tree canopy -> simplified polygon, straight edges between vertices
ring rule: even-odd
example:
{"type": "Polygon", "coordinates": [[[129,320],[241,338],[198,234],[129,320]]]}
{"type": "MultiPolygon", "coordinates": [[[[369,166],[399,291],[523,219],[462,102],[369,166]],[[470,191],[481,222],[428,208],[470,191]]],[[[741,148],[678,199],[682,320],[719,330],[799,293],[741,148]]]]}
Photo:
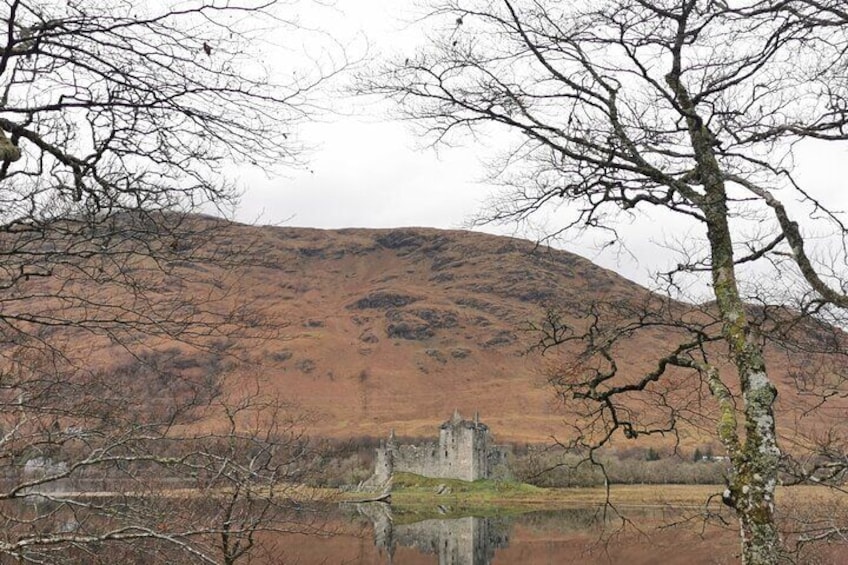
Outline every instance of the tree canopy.
{"type": "MultiPolygon", "coordinates": [[[[764,357],[765,347],[778,341],[798,354],[801,369],[823,400],[844,396],[845,338],[835,327],[844,324],[848,285],[848,229],[833,196],[803,183],[796,173],[794,155],[799,143],[848,140],[848,17],[841,2],[829,0],[611,0],[567,3],[514,0],[451,0],[429,2],[434,39],[418,53],[369,76],[363,88],[396,98],[403,113],[421,125],[434,142],[457,142],[465,135],[507,134],[515,143],[494,169],[496,179],[508,187],[484,217],[486,221],[522,222],[556,208],[565,211],[549,236],[603,229],[615,237],[619,219],[650,221],[655,209],[681,217],[693,226],[691,238],[677,240],[678,265],[660,276],[657,288],[678,299],[698,277],[711,289],[712,303],[684,311],[659,298],[635,312],[612,305],[586,305],[579,324],[551,315],[546,322],[543,346],[582,343],[578,358],[552,378],[568,402],[582,410],[594,433],[578,434],[577,442],[595,448],[619,433],[629,438],[674,431],[693,405],[676,393],[675,374],[693,374],[695,387],[710,391],[717,414],[716,433],[731,458],[733,470],[724,499],[739,517],[745,563],[776,563],[782,552],[775,516],[774,494],[781,466],[793,454],[780,451],[775,426],[776,383],[764,357]],[[641,331],[663,331],[672,344],[656,353],[656,367],[634,376],[615,355],[617,343],[641,331]],[[632,400],[649,396],[667,411],[662,422],[641,421],[632,400]],[[797,325],[813,317],[833,339],[811,346],[808,326],[797,325]],[[813,353],[828,361],[808,362],[813,353]]],[[[838,538],[844,530],[836,526],[816,535],[838,538]]]]}

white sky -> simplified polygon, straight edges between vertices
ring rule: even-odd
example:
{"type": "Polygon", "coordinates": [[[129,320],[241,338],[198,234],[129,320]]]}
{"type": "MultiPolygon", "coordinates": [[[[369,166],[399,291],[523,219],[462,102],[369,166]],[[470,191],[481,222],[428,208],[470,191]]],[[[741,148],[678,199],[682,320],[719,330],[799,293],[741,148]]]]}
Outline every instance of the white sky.
{"type": "MultiPolygon", "coordinates": [[[[309,170],[280,170],[276,176],[249,175],[240,179],[246,192],[236,219],[248,222],[322,228],[425,226],[441,228],[464,228],[495,190],[481,181],[486,173],[480,161],[491,156],[479,146],[438,150],[426,149],[406,124],[387,118],[387,106],[351,99],[343,100],[336,95],[337,108],[349,115],[325,115],[319,123],[307,124],[301,132],[304,141],[316,148],[308,154],[309,170]]],[[[362,52],[365,36],[369,42],[369,60],[384,54],[411,52],[424,38],[408,24],[415,13],[414,0],[337,0],[335,8],[303,12],[302,23],[329,30],[337,40],[351,45],[352,52],[362,52]]],[[[662,241],[687,236],[685,224],[676,219],[660,218],[650,222],[637,222],[621,229],[635,258],[615,251],[598,251],[600,240],[567,242],[562,246],[643,284],[649,284],[649,272],[674,263],[676,259],[663,248],[662,241]]],[[[817,145],[797,150],[802,177],[820,194],[834,196],[837,204],[848,205],[844,184],[836,172],[848,162],[848,148],[817,145]]],[[[516,232],[514,227],[491,227],[485,231],[534,238],[533,232],[516,232]]]]}
{"type": "MultiPolygon", "coordinates": [[[[319,123],[308,124],[300,131],[305,143],[316,148],[307,155],[309,169],[301,171],[285,171],[283,177],[268,179],[251,177],[239,216],[241,220],[325,228],[421,226],[461,228],[490,190],[476,182],[484,175],[476,155],[470,150],[442,151],[439,155],[422,147],[407,125],[389,119],[388,105],[365,100],[337,96],[332,105],[339,115],[324,115],[319,123]]],[[[410,16],[416,12],[411,0],[338,0],[332,8],[304,9],[301,20],[304,25],[328,30],[337,41],[349,45],[350,56],[357,57],[368,49],[368,60],[407,49],[412,51],[421,40],[420,34],[411,27],[410,16]]]]}
{"type": "MultiPolygon", "coordinates": [[[[282,170],[270,178],[254,174],[241,179],[246,192],[237,216],[241,221],[323,228],[425,226],[443,228],[465,228],[493,190],[481,182],[485,175],[481,160],[486,154],[471,148],[441,149],[437,151],[423,146],[422,140],[415,136],[409,125],[391,119],[388,105],[369,100],[337,97],[333,105],[338,115],[324,115],[318,122],[307,124],[300,132],[305,143],[316,147],[306,155],[309,165],[307,170],[282,170]]],[[[412,23],[416,9],[412,0],[339,0],[332,9],[318,9],[304,12],[302,20],[305,25],[330,30],[334,38],[350,45],[350,52],[355,56],[363,52],[368,41],[368,60],[406,50],[412,52],[423,39],[412,23]]]]}

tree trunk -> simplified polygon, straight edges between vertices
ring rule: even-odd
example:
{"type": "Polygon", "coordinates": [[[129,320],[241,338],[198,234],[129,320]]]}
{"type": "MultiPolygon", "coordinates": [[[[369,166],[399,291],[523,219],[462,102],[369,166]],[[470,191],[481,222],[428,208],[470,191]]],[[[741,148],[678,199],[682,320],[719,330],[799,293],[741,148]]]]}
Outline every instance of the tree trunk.
{"type": "MultiPolygon", "coordinates": [[[[769,380],[761,347],[747,318],[744,304],[740,297],[736,280],[732,241],[728,220],[727,197],[724,182],[708,139],[699,139],[694,143],[698,157],[701,178],[707,191],[702,206],[707,222],[711,256],[713,288],[723,325],[722,331],[738,374],[743,397],[745,436],[743,444],[727,442],[728,437],[721,437],[733,462],[734,474],[724,498],[736,511],[741,527],[743,562],[748,565],[777,564],[781,549],[780,537],[774,520],[774,497],[780,453],[776,440],[773,404],[776,398],[776,389],[769,380]]],[[[692,138],[709,137],[709,133],[702,124],[692,138]]],[[[727,417],[723,413],[719,428],[719,435],[730,433],[723,424],[727,417]]],[[[733,406],[722,406],[723,410],[735,410],[733,406]]]]}
{"type": "MultiPolygon", "coordinates": [[[[776,440],[773,406],[777,391],[768,378],[761,347],[757,344],[745,312],[744,305],[739,296],[734,274],[730,234],[725,220],[716,226],[710,222],[709,237],[713,255],[713,283],[718,306],[723,322],[723,331],[739,376],[743,397],[745,433],[744,443],[730,454],[735,472],[724,498],[735,508],[741,527],[743,562],[748,565],[774,564],[778,562],[781,544],[774,518],[774,497],[780,453],[776,440]]],[[[729,432],[720,425],[720,434],[729,432]]]]}
{"type": "MultiPolygon", "coordinates": [[[[716,158],[714,136],[697,113],[696,109],[680,79],[679,68],[675,68],[665,79],[675,92],[678,102],[686,116],[689,135],[697,164],[696,175],[706,191],[699,203],[706,220],[710,250],[713,289],[723,326],[722,332],[738,374],[743,398],[745,435],[743,444],[738,443],[734,405],[718,397],[722,414],[719,423],[719,435],[731,458],[734,473],[724,497],[725,502],[734,508],[740,523],[742,543],[743,561],[746,565],[768,565],[777,563],[781,550],[781,542],[774,518],[774,497],[780,453],[777,447],[773,406],[777,392],[768,377],[762,350],[748,321],[745,306],[740,296],[736,279],[732,237],[729,225],[726,188],[723,174],[716,158]]],[[[714,393],[728,390],[716,374],[710,385],[714,393]]]]}

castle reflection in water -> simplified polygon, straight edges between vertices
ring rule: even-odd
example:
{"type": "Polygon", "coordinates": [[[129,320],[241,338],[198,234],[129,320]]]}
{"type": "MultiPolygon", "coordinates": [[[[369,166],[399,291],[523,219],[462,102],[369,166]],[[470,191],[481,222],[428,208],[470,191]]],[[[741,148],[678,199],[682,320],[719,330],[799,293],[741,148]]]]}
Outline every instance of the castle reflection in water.
{"type": "Polygon", "coordinates": [[[507,547],[509,526],[505,519],[496,518],[465,517],[453,519],[435,519],[406,524],[394,524],[390,506],[380,503],[358,505],[358,511],[368,517],[374,525],[374,543],[386,557],[386,563],[393,563],[395,553],[398,547],[414,548],[421,552],[438,556],[438,565],[489,565],[492,561],[496,550],[507,547]]]}

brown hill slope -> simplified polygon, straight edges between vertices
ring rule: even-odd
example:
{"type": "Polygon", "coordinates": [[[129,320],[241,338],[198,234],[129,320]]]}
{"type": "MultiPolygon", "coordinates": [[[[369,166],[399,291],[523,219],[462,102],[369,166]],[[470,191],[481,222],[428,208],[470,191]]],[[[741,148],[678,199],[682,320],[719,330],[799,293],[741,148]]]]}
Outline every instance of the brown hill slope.
{"type": "MultiPolygon", "coordinates": [[[[382,230],[359,229],[333,230],[248,226],[197,217],[198,223],[217,226],[214,238],[202,245],[242,250],[242,260],[217,264],[182,261],[178,269],[191,276],[156,279],[155,269],[149,275],[151,285],[168,298],[162,304],[180,304],[178,299],[216,294],[208,289],[222,290],[206,307],[220,310],[242,302],[282,329],[267,339],[216,338],[211,351],[189,353],[160,335],[141,344],[169,352],[168,369],[199,377],[209,371],[230,370],[229,387],[248,390],[258,382],[262,390],[290,399],[315,416],[310,433],[338,437],[386,434],[391,427],[400,435],[433,435],[435,427],[456,408],[467,415],[478,411],[500,440],[542,442],[562,433],[575,414],[564,414],[544,376],[545,361],[536,353],[526,353],[539,337],[526,326],[543,318],[546,307],[557,307],[570,322],[587,303],[613,301],[636,308],[652,298],[647,290],[578,256],[516,239],[471,232],[413,228],[382,230]],[[243,361],[236,366],[223,351],[243,361]]],[[[618,350],[623,378],[634,378],[650,367],[653,359],[676,342],[666,330],[652,330],[635,336],[618,350]]],[[[816,397],[806,400],[794,392],[798,377],[785,351],[771,347],[770,362],[781,391],[779,399],[793,413],[782,420],[792,426],[816,397]]],[[[123,372],[132,361],[119,343],[95,339],[80,331],[70,337],[90,349],[81,358],[123,372]]],[[[708,393],[702,382],[673,378],[665,387],[695,409],[708,393]]],[[[684,441],[699,442],[712,436],[712,424],[703,422],[684,441]]],[[[652,405],[638,400],[630,409],[651,420],[652,405]]],[[[49,278],[29,283],[47,296],[52,292],[49,278]]],[[[682,313],[694,309],[690,306],[669,302],[666,307],[682,313]]],[[[105,286],[92,284],[91,295],[110,292],[105,286]]],[[[709,320],[709,306],[691,315],[709,320]]],[[[693,418],[686,409],[677,415],[685,421],[693,418]]]]}
{"type": "MultiPolygon", "coordinates": [[[[564,414],[543,374],[544,363],[538,354],[526,354],[539,335],[525,331],[529,321],[540,321],[548,305],[569,313],[594,301],[615,301],[636,306],[650,299],[649,291],[574,254],[537,246],[527,241],[470,232],[416,228],[381,230],[353,229],[332,231],[232,225],[233,238],[254,239],[255,264],[242,273],[251,297],[271,318],[288,322],[280,338],[253,346],[248,356],[265,389],[276,391],[318,415],[313,432],[332,436],[383,435],[392,427],[400,434],[431,435],[435,426],[455,408],[469,415],[478,410],[500,439],[543,442],[564,431],[563,422],[574,420],[574,414],[564,414]]],[[[620,354],[627,362],[623,372],[638,376],[672,340],[661,330],[634,337],[620,354]]],[[[771,363],[782,392],[781,400],[794,414],[784,420],[792,427],[807,404],[799,399],[792,384],[793,373],[784,351],[772,348],[771,363]]],[[[680,388],[690,402],[697,402],[691,380],[671,384],[668,389],[680,388]]],[[[712,425],[706,422],[703,430],[693,432],[693,442],[712,435],[712,425]]],[[[670,308],[689,310],[688,306],[671,303],[670,308]]]]}
{"type": "Polygon", "coordinates": [[[264,381],[284,395],[295,398],[305,407],[321,413],[316,430],[331,435],[385,434],[392,426],[401,434],[433,434],[434,425],[456,408],[467,414],[479,411],[501,438],[543,440],[560,429],[562,415],[554,408],[552,391],[544,385],[537,357],[524,355],[537,337],[521,330],[540,318],[547,303],[566,304],[601,298],[640,300],[647,292],[634,284],[575,255],[538,248],[530,242],[469,232],[422,229],[324,231],[287,228],[261,228],[264,265],[250,275],[274,315],[290,322],[285,341],[266,344],[261,356],[254,354],[264,381]]]}

